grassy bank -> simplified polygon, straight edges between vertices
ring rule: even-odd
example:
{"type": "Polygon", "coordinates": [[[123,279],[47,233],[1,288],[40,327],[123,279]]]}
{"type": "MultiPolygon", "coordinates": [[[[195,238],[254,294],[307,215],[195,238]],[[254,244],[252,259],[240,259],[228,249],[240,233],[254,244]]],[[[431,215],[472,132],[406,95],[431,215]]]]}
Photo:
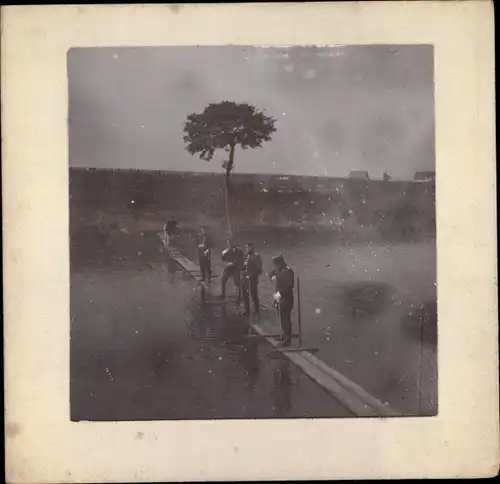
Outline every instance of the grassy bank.
{"type": "MultiPolygon", "coordinates": [[[[333,179],[315,179],[311,177],[295,177],[293,189],[273,185],[273,178],[256,175],[235,175],[230,196],[231,216],[234,228],[238,233],[251,227],[256,230],[273,228],[319,234],[329,234],[334,237],[357,242],[366,241],[409,241],[429,238],[435,236],[435,198],[433,185],[407,182],[392,182],[333,179]],[[270,185],[275,188],[269,190],[265,187],[270,185]]],[[[99,231],[108,232],[116,228],[126,232],[156,231],[171,216],[175,217],[187,233],[195,232],[200,224],[207,224],[216,233],[225,232],[225,209],[222,176],[211,174],[156,172],[136,172],[101,170],[72,170],[70,172],[71,226],[72,232],[91,226],[99,231]]]]}

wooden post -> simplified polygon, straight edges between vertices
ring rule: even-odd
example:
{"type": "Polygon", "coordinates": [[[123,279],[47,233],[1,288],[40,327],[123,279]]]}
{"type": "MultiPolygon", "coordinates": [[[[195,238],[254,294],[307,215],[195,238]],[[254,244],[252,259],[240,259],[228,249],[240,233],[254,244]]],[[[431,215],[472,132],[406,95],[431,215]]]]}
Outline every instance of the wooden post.
{"type": "Polygon", "coordinates": [[[424,330],[425,314],[424,303],[421,307],[421,312],[420,339],[420,343],[417,373],[417,415],[420,415],[421,399],[421,394],[422,364],[423,354],[424,334],[424,330]]]}
{"type": "Polygon", "coordinates": [[[250,310],[249,315],[248,333],[248,335],[252,335],[252,324],[253,320],[252,315],[251,306],[249,305],[250,310]]]}
{"type": "Polygon", "coordinates": [[[301,278],[297,277],[297,300],[298,322],[298,343],[299,347],[302,347],[302,329],[301,314],[301,310],[300,289],[300,279],[301,278]]]}

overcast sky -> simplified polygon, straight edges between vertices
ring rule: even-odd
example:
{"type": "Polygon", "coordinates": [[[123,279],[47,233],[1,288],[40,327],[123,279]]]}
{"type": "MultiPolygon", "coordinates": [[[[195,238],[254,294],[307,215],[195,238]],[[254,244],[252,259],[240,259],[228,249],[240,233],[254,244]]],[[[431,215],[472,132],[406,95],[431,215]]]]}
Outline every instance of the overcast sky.
{"type": "Polygon", "coordinates": [[[207,104],[225,100],[250,103],[277,119],[276,130],[272,140],[261,148],[236,151],[235,172],[276,173],[345,176],[352,170],[368,170],[372,178],[381,178],[384,172],[398,179],[412,178],[416,171],[433,170],[435,162],[433,72],[433,47],[423,46],[357,46],[276,48],[244,47],[80,48],[68,53],[70,149],[70,165],[105,168],[131,168],[222,172],[221,163],[226,154],[219,151],[210,163],[188,154],[184,146],[182,129],[187,114],[202,111],[207,104]]]}

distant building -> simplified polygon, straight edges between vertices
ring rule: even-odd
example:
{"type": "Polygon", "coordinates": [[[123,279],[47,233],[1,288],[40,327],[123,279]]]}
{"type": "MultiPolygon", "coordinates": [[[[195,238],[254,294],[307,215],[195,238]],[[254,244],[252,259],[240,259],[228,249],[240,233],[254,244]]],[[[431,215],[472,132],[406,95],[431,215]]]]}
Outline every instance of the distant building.
{"type": "Polygon", "coordinates": [[[366,180],[370,179],[367,171],[360,171],[354,170],[356,171],[350,171],[349,176],[349,178],[354,179],[361,179],[366,180]]]}
{"type": "Polygon", "coordinates": [[[429,181],[434,181],[435,179],[435,171],[424,171],[420,172],[416,172],[414,176],[414,181],[418,181],[422,182],[429,181]]]}
{"type": "Polygon", "coordinates": [[[386,181],[390,181],[391,179],[390,175],[389,175],[386,173],[384,173],[383,176],[383,180],[386,181]]]}

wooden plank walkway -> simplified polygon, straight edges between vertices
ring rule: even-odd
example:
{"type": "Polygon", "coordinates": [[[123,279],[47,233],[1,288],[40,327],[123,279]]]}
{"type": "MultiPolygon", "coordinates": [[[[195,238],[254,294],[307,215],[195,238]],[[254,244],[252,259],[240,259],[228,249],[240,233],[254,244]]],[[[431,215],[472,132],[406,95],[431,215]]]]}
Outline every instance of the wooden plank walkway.
{"type": "MultiPolygon", "coordinates": [[[[361,387],[343,375],[327,365],[308,351],[295,351],[293,352],[280,352],[279,356],[287,358],[319,385],[329,394],[351,411],[354,415],[362,417],[393,417],[400,416],[400,414],[367,392],[361,387]]],[[[166,244],[165,238],[160,235],[161,240],[166,251],[171,258],[179,264],[184,271],[193,277],[209,292],[209,285],[201,281],[200,270],[197,265],[182,255],[179,250],[166,244]]],[[[279,339],[268,333],[274,333],[267,328],[250,320],[250,328],[270,344],[275,349],[279,349],[279,339]]]]}

